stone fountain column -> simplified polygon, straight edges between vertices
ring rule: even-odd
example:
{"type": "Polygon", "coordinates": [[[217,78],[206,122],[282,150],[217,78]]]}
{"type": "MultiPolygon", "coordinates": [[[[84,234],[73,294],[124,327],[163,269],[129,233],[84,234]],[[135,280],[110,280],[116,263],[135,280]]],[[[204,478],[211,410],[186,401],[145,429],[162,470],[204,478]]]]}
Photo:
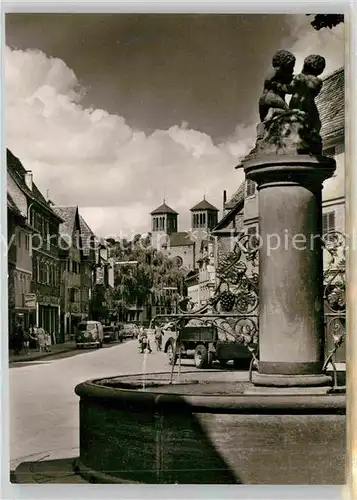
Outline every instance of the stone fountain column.
{"type": "Polygon", "coordinates": [[[246,177],[256,182],[258,187],[260,247],[259,254],[259,291],[260,295],[259,316],[259,371],[253,374],[253,384],[257,386],[284,387],[306,387],[327,386],[330,382],[329,377],[322,373],[324,354],[323,281],[323,261],[321,240],[322,228],[322,182],[332,176],[335,169],[335,161],[331,158],[306,155],[282,155],[259,156],[245,165],[246,177]]]}

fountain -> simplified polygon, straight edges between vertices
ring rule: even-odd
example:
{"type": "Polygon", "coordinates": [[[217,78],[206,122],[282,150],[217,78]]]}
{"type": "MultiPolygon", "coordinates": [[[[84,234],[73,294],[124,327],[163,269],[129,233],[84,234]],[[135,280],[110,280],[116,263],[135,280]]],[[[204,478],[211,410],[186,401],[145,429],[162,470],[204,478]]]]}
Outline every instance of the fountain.
{"type": "MultiPolygon", "coordinates": [[[[266,80],[259,106],[261,122],[258,127],[256,145],[244,162],[245,176],[257,182],[259,197],[259,248],[247,253],[250,263],[259,254],[259,281],[256,274],[247,275],[247,265],[242,263],[242,247],[237,246],[226,257],[226,269],[220,271],[220,280],[208,313],[196,315],[200,320],[239,331],[238,338],[248,346],[257,362],[257,372],[251,370],[250,380],[240,372],[231,370],[198,370],[180,373],[173,377],[167,373],[130,375],[84,382],[74,389],[80,398],[80,455],[75,462],[75,470],[84,480],[97,483],[170,484],[340,484],[345,483],[346,425],[346,394],[335,392],[324,362],[323,271],[321,239],[322,221],[321,194],[323,181],[334,174],[335,160],[322,156],[321,125],[314,100],[322,85],[319,77],[326,63],[320,55],[306,58],[301,74],[293,75],[295,57],[288,51],[280,51],[273,57],[273,72],[266,80]],[[284,99],[287,93],[292,94],[289,107],[284,99]],[[259,313],[254,315],[258,302],[259,313]]],[[[193,311],[173,317],[180,325],[195,317],[193,311]]]]}
{"type": "MultiPolygon", "coordinates": [[[[259,289],[259,331],[258,350],[253,349],[256,329],[246,327],[253,316],[227,313],[232,291],[221,286],[223,273],[209,312],[201,321],[219,323],[245,320],[245,328],[251,335],[242,336],[248,348],[259,357],[258,371],[252,373],[251,381],[242,381],[239,372],[206,370],[184,373],[174,380],[166,374],[126,376],[86,382],[75,387],[80,399],[80,456],[76,464],[78,472],[89,481],[118,483],[265,484],[343,484],[345,467],[346,395],[334,391],[324,363],[324,336],[321,184],[335,171],[335,160],[322,156],[321,125],[314,99],[323,85],[319,77],[325,66],[325,60],[317,55],[306,57],[301,74],[293,76],[295,58],[289,51],[280,51],[273,57],[273,71],[266,80],[259,106],[261,122],[258,126],[256,145],[244,162],[245,175],[257,183],[259,198],[259,280],[248,279],[239,263],[241,251],[236,250],[227,257],[228,267],[236,269],[235,283],[244,282],[247,294],[259,289]],[[284,99],[287,93],[292,94],[289,107],[284,99]],[[273,237],[280,244],[271,245],[273,237]]],[[[175,319],[183,322],[184,315],[175,319]]]]}

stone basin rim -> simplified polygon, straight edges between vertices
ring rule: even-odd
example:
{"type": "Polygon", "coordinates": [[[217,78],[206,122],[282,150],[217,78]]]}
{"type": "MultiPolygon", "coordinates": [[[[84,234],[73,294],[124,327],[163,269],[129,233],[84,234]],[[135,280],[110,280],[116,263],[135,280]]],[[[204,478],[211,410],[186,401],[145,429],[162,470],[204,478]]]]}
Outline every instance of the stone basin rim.
{"type": "MultiPolygon", "coordinates": [[[[136,387],[132,389],[100,385],[100,381],[115,379],[120,385],[120,378],[125,384],[125,379],[137,376],[140,383],[141,374],[131,374],[98,378],[85,381],[75,386],[75,392],[79,397],[88,398],[110,402],[114,404],[138,404],[153,407],[157,410],[172,407],[175,411],[179,408],[216,413],[232,412],[254,414],[269,414],[273,413],[294,414],[319,414],[323,413],[330,414],[346,414],[346,394],[336,393],[323,395],[303,394],[281,395],[225,394],[207,394],[171,393],[146,390],[141,390],[136,387]]],[[[146,374],[146,376],[156,376],[160,373],[146,374]]],[[[185,386],[185,383],[178,383],[177,385],[185,386]]],[[[209,385],[209,381],[203,383],[209,385]]],[[[226,382],[221,382],[223,386],[226,382]]]]}

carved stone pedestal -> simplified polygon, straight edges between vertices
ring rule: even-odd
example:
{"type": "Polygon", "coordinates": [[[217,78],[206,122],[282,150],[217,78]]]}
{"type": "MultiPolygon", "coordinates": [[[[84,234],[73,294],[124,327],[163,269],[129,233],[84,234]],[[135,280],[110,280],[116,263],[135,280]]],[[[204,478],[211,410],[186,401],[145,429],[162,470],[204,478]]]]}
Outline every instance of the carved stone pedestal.
{"type": "Polygon", "coordinates": [[[279,387],[309,387],[330,385],[330,378],[322,373],[324,357],[323,277],[323,266],[321,236],[322,232],[322,182],[332,176],[335,169],[335,162],[332,158],[297,155],[273,155],[254,159],[245,165],[246,176],[257,183],[259,200],[259,232],[260,236],[259,269],[260,280],[259,289],[260,298],[259,315],[259,371],[253,375],[253,382],[256,386],[279,387]]]}

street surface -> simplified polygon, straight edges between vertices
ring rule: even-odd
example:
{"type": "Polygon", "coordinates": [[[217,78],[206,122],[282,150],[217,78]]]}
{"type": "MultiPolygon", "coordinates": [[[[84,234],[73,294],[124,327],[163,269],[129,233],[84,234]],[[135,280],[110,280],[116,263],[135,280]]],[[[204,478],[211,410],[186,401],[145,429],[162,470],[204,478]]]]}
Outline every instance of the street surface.
{"type": "MultiPolygon", "coordinates": [[[[107,348],[81,351],[75,355],[34,361],[27,363],[17,363],[10,366],[10,464],[12,469],[25,460],[37,460],[76,457],[79,453],[79,398],[74,392],[75,386],[79,383],[92,378],[134,373],[171,371],[166,355],[162,352],[157,352],[153,339],[151,343],[153,352],[149,354],[139,354],[137,340],[131,340],[107,348]]],[[[192,360],[182,360],[182,371],[194,369],[192,360]]]]}

